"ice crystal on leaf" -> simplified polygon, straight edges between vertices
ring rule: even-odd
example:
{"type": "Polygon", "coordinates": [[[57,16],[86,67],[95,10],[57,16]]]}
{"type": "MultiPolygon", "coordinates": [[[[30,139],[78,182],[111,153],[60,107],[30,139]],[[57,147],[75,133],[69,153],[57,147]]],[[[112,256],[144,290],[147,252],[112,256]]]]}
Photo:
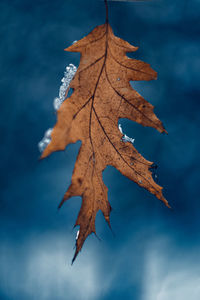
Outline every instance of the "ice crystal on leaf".
{"type": "MultiPolygon", "coordinates": [[[[59,97],[56,97],[54,100],[53,105],[55,110],[57,111],[60,107],[62,103],[65,99],[67,95],[68,90],[70,83],[74,76],[77,70],[76,66],[72,65],[74,64],[69,64],[69,66],[67,66],[65,72],[64,71],[64,76],[61,80],[62,83],[59,89],[59,97]]],[[[45,132],[43,139],[38,143],[38,145],[39,151],[42,153],[50,142],[51,141],[51,137],[52,127],[45,132]]]]}
{"type": "Polygon", "coordinates": [[[77,70],[76,66],[72,65],[74,64],[68,64],[70,65],[66,67],[66,71],[64,72],[64,76],[61,81],[62,83],[59,90],[59,97],[56,97],[54,100],[53,105],[55,110],[58,110],[60,107],[62,103],[65,99],[67,95],[67,91],[69,87],[70,83],[74,76],[77,70]]]}
{"type": "Polygon", "coordinates": [[[51,136],[52,128],[49,128],[45,133],[43,139],[38,143],[38,147],[40,152],[43,152],[50,142],[51,140],[51,136]]]}
{"type": "Polygon", "coordinates": [[[131,142],[133,144],[135,140],[135,139],[129,137],[125,134],[123,133],[122,128],[120,123],[118,127],[120,131],[123,135],[122,140],[124,142],[131,142]]]}

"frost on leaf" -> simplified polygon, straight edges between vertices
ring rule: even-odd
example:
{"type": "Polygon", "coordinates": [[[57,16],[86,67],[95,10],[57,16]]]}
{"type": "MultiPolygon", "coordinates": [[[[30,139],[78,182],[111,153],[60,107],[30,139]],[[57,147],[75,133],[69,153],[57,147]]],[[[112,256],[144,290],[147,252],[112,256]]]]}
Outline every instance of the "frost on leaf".
{"type": "MultiPolygon", "coordinates": [[[[76,66],[72,65],[74,64],[68,64],[70,65],[66,67],[66,71],[64,72],[64,76],[61,81],[62,83],[59,90],[59,97],[56,97],[54,100],[53,105],[55,110],[58,110],[65,99],[66,96],[69,90],[69,87],[70,83],[74,76],[77,70],[76,66]]],[[[52,127],[45,132],[43,139],[38,143],[38,148],[41,153],[42,153],[50,142],[51,141],[51,137],[52,127]]]]}
{"type": "Polygon", "coordinates": [[[58,110],[60,107],[62,103],[65,99],[67,92],[68,92],[70,83],[74,76],[77,70],[76,66],[72,65],[74,64],[68,64],[70,65],[66,67],[66,71],[64,72],[64,76],[61,81],[62,83],[59,90],[59,97],[56,97],[54,100],[53,105],[55,110],[58,110]]]}
{"type": "Polygon", "coordinates": [[[45,133],[43,139],[38,143],[38,147],[40,152],[43,152],[48,145],[50,143],[51,139],[52,128],[49,128],[45,133]]]}
{"type": "Polygon", "coordinates": [[[82,196],[82,205],[75,226],[80,226],[79,233],[76,243],[76,249],[73,261],[81,249],[87,236],[95,232],[95,220],[98,210],[102,211],[106,221],[110,226],[110,214],[111,208],[107,196],[107,189],[102,178],[102,171],[109,165],[113,166],[125,176],[150,192],[169,206],[162,193],[162,188],[154,182],[150,169],[153,163],[145,159],[135,148],[132,143],[123,141],[123,134],[118,127],[118,119],[126,118],[145,126],[150,126],[161,132],[166,132],[161,122],[153,112],[153,106],[131,87],[130,81],[157,79],[157,73],[146,63],[135,59],[131,59],[126,56],[126,52],[133,52],[138,49],[114,35],[111,26],[107,23],[96,27],[90,34],[69,47],[65,51],[81,52],[80,65],[69,87],[73,89],[73,94],[63,102],[57,112],[57,122],[53,129],[51,136],[51,141],[45,149],[42,155],[42,159],[55,151],[63,150],[71,143],[82,142],[73,173],[71,183],[59,207],[67,200],[73,196],[82,196]]]}
{"type": "Polygon", "coordinates": [[[134,143],[135,139],[129,137],[125,134],[123,133],[121,124],[120,123],[118,127],[120,131],[123,135],[122,140],[125,142],[129,142],[134,143]]]}

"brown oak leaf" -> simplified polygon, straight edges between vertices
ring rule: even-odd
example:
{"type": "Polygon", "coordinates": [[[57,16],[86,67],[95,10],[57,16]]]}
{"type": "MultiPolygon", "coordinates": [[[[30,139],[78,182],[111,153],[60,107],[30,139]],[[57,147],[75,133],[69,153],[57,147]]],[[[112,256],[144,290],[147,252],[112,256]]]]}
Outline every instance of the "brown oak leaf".
{"type": "Polygon", "coordinates": [[[81,52],[80,64],[75,76],[69,85],[73,90],[73,94],[62,103],[57,115],[57,122],[52,131],[52,140],[42,154],[42,159],[55,151],[64,150],[68,144],[75,143],[80,140],[82,144],[76,161],[71,183],[59,207],[68,199],[73,196],[82,196],[82,205],[75,226],[79,224],[80,230],[76,245],[76,249],[73,261],[74,261],[88,235],[95,232],[95,220],[98,210],[102,211],[106,221],[110,225],[110,216],[111,208],[107,196],[107,188],[102,179],[102,172],[108,165],[113,166],[124,175],[153,194],[169,206],[162,193],[162,188],[154,182],[150,169],[153,163],[142,157],[131,143],[122,141],[123,135],[118,128],[118,118],[127,118],[143,125],[152,127],[161,132],[166,132],[161,122],[153,112],[153,106],[131,87],[130,81],[147,80],[157,79],[157,74],[148,64],[138,60],[127,58],[126,53],[138,50],[138,48],[115,36],[108,21],[104,25],[98,26],[89,34],[66,49],[66,51],[81,52]]]}

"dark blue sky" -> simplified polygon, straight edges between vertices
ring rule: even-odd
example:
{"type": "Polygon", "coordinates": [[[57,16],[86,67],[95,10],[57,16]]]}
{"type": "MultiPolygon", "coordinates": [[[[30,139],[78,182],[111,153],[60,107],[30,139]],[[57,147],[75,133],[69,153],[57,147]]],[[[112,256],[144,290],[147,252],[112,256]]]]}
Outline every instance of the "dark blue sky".
{"type": "Polygon", "coordinates": [[[200,171],[199,154],[200,88],[199,81],[200,59],[200,2],[196,0],[157,0],[146,3],[109,2],[109,13],[110,23],[116,35],[139,47],[137,53],[130,55],[149,63],[158,73],[158,81],[132,83],[134,88],[155,106],[155,111],[166,127],[169,135],[162,135],[150,128],[145,128],[128,120],[120,120],[124,132],[135,139],[134,145],[146,159],[153,161],[159,166],[157,170],[157,182],[164,187],[164,195],[174,209],[170,210],[154,197],[123,176],[113,168],[109,167],[104,171],[104,180],[109,189],[108,196],[112,207],[111,222],[115,236],[113,236],[106,224],[101,213],[97,214],[96,227],[101,243],[93,235],[88,238],[73,267],[71,267],[76,231],[73,227],[81,204],[80,197],[71,199],[57,212],[57,207],[70,182],[74,164],[80,144],[71,145],[63,152],[56,153],[40,162],[37,145],[46,130],[56,123],[56,115],[53,108],[53,99],[57,96],[65,67],[71,63],[79,65],[79,54],[64,52],[64,48],[86,35],[96,26],[104,23],[105,17],[104,2],[99,0],[64,0],[50,1],[0,0],[0,106],[1,156],[0,239],[0,299],[5,300],[47,300],[63,300],[67,299],[80,300],[109,300],[114,299],[141,300],[200,299],[200,208],[199,193],[200,171]]]}

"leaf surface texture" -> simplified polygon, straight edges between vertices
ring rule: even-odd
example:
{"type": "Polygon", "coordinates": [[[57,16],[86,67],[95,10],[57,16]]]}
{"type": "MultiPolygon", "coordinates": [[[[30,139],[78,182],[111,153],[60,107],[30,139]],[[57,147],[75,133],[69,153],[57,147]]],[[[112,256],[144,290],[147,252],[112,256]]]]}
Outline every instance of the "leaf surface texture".
{"type": "Polygon", "coordinates": [[[110,217],[111,207],[108,201],[107,188],[102,179],[102,171],[109,165],[114,167],[127,177],[153,194],[169,206],[162,193],[162,188],[154,182],[150,169],[153,163],[145,159],[130,142],[124,143],[122,139],[123,135],[118,128],[118,118],[126,118],[145,126],[150,126],[161,132],[166,132],[161,122],[154,113],[153,106],[131,87],[130,81],[147,80],[157,79],[157,74],[148,64],[138,60],[128,58],[126,53],[136,51],[137,47],[132,46],[127,42],[115,36],[109,23],[97,27],[88,35],[66,49],[66,51],[81,52],[80,64],[75,76],[69,85],[73,90],[73,94],[62,103],[57,116],[57,122],[52,131],[52,140],[42,154],[42,159],[55,151],[64,150],[68,144],[81,140],[82,144],[76,161],[71,183],[59,207],[68,199],[73,196],[82,196],[82,205],[75,226],[79,224],[80,230],[76,245],[76,249],[73,261],[81,249],[84,242],[88,235],[95,232],[95,220],[98,210],[102,211],[106,221],[110,224],[110,217]]]}

